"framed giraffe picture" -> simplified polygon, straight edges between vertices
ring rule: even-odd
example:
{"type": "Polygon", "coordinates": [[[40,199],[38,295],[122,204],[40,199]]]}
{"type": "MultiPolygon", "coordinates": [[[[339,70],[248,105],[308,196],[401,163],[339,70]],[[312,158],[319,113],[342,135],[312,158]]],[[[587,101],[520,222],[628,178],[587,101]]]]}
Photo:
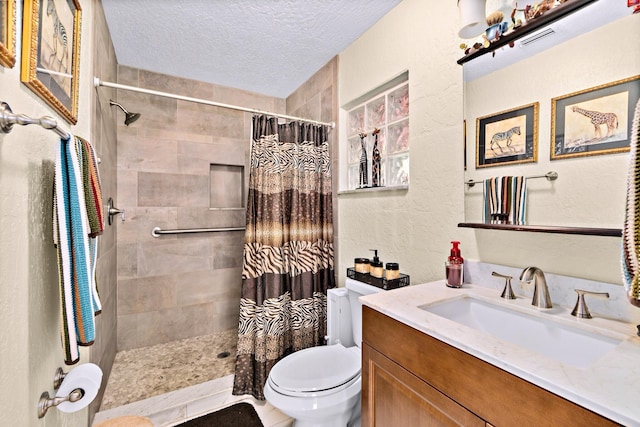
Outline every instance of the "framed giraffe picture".
{"type": "Polygon", "coordinates": [[[479,168],[537,161],[538,131],[539,103],[536,102],[476,119],[476,168],[479,168]]]}
{"type": "Polygon", "coordinates": [[[81,18],[81,8],[78,0],[33,0],[24,2],[23,19],[21,73],[21,81],[61,115],[67,121],[73,124],[77,123],[78,103],[78,88],[81,18]]]}
{"type": "Polygon", "coordinates": [[[630,150],[631,129],[635,106],[640,96],[640,75],[557,97],[552,99],[551,118],[551,160],[625,152],[630,150]]]}

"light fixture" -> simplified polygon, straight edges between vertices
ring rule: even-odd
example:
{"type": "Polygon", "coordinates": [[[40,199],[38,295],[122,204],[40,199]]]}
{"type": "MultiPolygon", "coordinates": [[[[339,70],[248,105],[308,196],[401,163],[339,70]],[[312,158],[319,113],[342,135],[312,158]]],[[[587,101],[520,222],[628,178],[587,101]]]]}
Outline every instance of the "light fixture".
{"type": "Polygon", "coordinates": [[[486,18],[486,0],[458,0],[458,6],[461,23],[461,27],[458,33],[459,37],[465,39],[477,37],[483,33],[487,27],[486,18]]]}

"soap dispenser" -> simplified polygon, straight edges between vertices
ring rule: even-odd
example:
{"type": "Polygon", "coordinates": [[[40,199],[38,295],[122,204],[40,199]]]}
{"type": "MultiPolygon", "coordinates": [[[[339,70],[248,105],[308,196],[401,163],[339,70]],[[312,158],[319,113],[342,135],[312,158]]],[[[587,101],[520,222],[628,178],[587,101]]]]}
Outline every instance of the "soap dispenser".
{"type": "Polygon", "coordinates": [[[377,249],[369,249],[374,252],[374,256],[372,261],[370,263],[370,275],[377,278],[383,278],[384,274],[383,264],[380,260],[377,253],[377,249]]]}
{"type": "Polygon", "coordinates": [[[450,251],[450,255],[445,263],[446,269],[446,284],[448,287],[459,288],[462,286],[463,280],[463,265],[464,261],[461,255],[459,247],[460,241],[452,241],[452,247],[450,251]]]}

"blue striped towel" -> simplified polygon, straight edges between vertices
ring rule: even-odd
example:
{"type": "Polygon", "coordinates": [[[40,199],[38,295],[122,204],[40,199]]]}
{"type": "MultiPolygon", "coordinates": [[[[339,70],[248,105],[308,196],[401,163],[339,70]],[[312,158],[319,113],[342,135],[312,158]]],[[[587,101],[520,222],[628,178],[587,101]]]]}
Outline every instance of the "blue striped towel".
{"type": "Polygon", "coordinates": [[[61,140],[56,151],[54,198],[54,240],[57,250],[59,273],[61,316],[61,334],[66,364],[73,364],[79,362],[79,352],[78,345],[91,345],[95,339],[95,315],[101,308],[95,282],[95,263],[97,255],[97,239],[89,237],[91,230],[88,218],[84,187],[87,177],[83,176],[83,158],[88,154],[82,151],[88,149],[81,139],[75,137],[73,141],[61,140]]]}

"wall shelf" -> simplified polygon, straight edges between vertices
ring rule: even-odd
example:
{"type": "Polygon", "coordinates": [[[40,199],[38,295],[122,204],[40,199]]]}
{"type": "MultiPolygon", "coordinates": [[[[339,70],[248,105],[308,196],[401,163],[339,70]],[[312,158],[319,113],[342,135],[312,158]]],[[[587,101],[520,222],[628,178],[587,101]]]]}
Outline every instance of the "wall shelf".
{"type": "Polygon", "coordinates": [[[489,47],[480,49],[463,57],[456,62],[461,65],[474,59],[492,52],[542,28],[551,23],[563,18],[597,0],[570,0],[565,3],[559,5],[540,16],[532,20],[525,23],[518,28],[505,34],[497,40],[492,42],[489,47]]]}
{"type": "Polygon", "coordinates": [[[532,232],[578,235],[602,236],[615,237],[622,237],[622,229],[608,228],[580,227],[556,226],[545,226],[523,225],[501,224],[471,223],[459,223],[457,227],[464,228],[502,230],[532,232]]]}

